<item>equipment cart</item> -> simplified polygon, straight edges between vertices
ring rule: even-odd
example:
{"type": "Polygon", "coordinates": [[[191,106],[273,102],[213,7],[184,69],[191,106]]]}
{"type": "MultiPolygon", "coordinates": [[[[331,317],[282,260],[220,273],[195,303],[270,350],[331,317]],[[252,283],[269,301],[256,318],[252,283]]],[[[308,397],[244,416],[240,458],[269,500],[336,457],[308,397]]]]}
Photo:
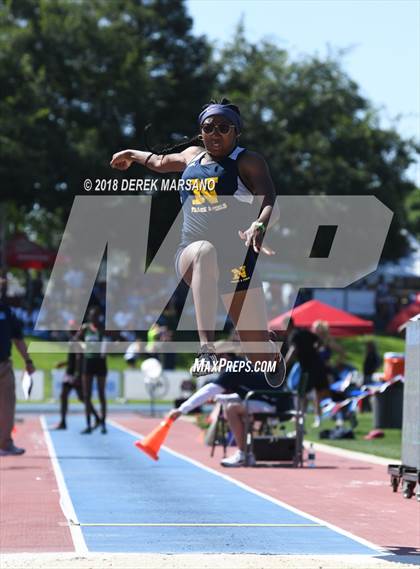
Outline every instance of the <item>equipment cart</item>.
{"type": "Polygon", "coordinates": [[[409,321],[406,327],[406,343],[405,374],[403,406],[402,449],[402,465],[389,465],[388,470],[393,491],[396,493],[401,482],[403,498],[409,499],[416,493],[417,500],[420,501],[420,318],[416,317],[409,321]]]}

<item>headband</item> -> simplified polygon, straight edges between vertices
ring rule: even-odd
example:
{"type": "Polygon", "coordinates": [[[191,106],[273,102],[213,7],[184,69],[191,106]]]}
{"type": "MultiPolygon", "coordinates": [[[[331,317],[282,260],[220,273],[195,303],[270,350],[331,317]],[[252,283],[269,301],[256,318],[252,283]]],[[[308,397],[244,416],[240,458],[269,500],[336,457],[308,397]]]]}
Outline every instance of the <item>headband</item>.
{"type": "Polygon", "coordinates": [[[211,104],[205,109],[200,113],[198,121],[200,125],[208,118],[215,115],[222,115],[232,123],[233,123],[236,128],[237,132],[241,132],[242,122],[241,117],[234,111],[226,105],[218,104],[211,104]]]}

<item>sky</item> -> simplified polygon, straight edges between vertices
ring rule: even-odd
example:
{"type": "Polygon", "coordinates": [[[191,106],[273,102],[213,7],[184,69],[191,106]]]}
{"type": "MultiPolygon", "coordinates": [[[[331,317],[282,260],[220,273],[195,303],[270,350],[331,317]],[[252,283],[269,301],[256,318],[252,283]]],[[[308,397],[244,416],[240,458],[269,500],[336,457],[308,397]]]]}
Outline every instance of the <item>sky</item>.
{"type": "MultiPolygon", "coordinates": [[[[254,43],[267,37],[289,52],[292,59],[307,54],[325,55],[329,49],[349,48],[342,61],[344,69],[359,85],[361,92],[380,112],[382,126],[387,127],[400,117],[396,127],[401,136],[420,138],[420,0],[186,0],[187,9],[194,22],[193,32],[199,35],[204,34],[217,46],[221,46],[230,39],[238,22],[243,14],[246,38],[254,43]]],[[[420,184],[420,163],[410,169],[409,176],[420,184]]]]}

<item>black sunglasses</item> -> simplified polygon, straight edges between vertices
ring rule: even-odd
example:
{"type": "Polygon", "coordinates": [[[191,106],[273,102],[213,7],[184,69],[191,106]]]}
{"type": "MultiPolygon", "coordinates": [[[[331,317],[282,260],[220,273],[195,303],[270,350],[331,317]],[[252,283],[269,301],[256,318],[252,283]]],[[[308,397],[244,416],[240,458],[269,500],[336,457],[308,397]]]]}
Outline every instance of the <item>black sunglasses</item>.
{"type": "Polygon", "coordinates": [[[201,130],[206,134],[211,134],[215,131],[219,132],[219,133],[224,135],[229,133],[232,128],[235,128],[235,125],[224,122],[223,123],[217,124],[209,123],[211,124],[202,124],[201,126],[201,130]]]}

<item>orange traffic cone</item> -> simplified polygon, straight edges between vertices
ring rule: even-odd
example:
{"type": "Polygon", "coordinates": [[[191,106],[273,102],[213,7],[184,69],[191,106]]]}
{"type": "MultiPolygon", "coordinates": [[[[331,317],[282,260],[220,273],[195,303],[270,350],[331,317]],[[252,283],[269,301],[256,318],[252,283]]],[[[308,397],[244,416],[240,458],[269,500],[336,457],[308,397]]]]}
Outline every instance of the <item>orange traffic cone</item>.
{"type": "Polygon", "coordinates": [[[144,452],[152,458],[152,459],[157,460],[159,459],[158,454],[157,454],[159,450],[167,436],[168,432],[174,421],[173,419],[168,418],[163,421],[148,435],[141,440],[135,441],[135,446],[144,452]]]}

